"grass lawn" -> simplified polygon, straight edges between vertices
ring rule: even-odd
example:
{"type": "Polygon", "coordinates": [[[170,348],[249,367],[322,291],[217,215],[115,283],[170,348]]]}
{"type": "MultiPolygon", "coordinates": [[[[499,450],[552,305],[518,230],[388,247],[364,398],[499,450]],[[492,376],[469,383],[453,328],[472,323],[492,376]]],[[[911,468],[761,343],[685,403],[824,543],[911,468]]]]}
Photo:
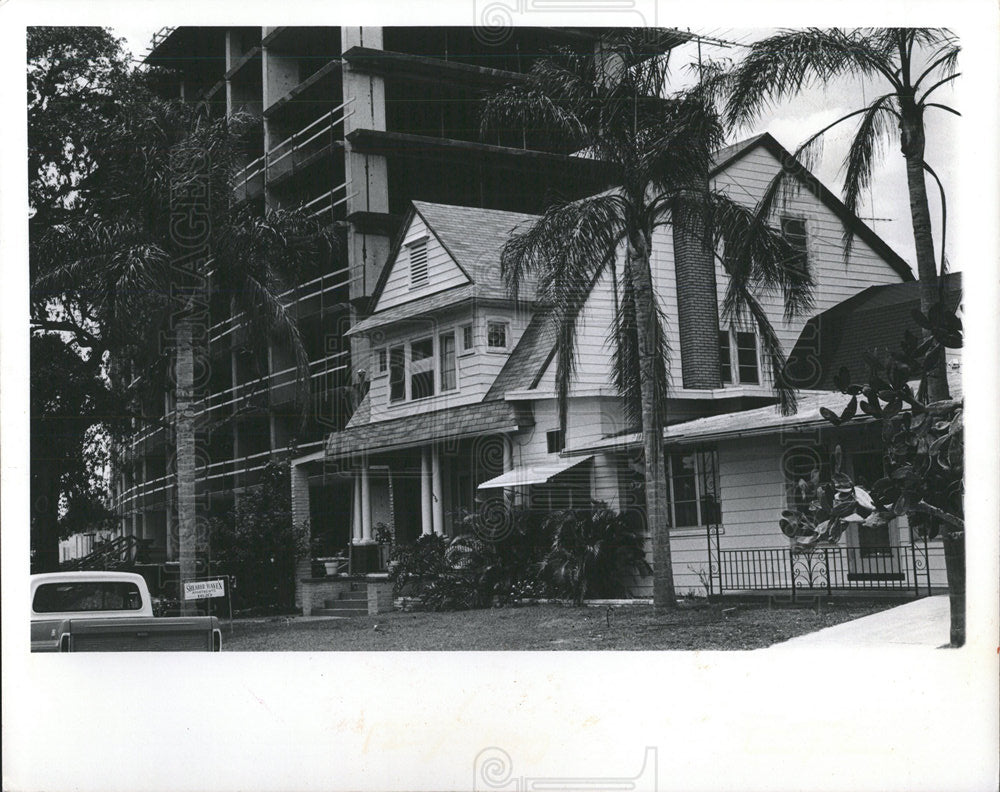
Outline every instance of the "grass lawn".
{"type": "Polygon", "coordinates": [[[236,621],[232,638],[224,628],[224,651],[569,650],[740,650],[761,648],[787,639],[883,610],[894,603],[828,602],[819,614],[810,609],[768,609],[766,604],[701,604],[658,616],[650,605],[630,605],[607,608],[581,608],[551,604],[444,613],[407,612],[339,619],[280,618],[236,621]]]}

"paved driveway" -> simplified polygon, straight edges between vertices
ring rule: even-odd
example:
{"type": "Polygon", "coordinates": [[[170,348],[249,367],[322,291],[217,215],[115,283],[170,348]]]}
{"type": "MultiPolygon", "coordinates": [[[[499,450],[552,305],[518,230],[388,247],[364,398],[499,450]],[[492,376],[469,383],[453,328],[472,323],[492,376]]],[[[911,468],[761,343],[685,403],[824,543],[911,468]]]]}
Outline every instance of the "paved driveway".
{"type": "Polygon", "coordinates": [[[923,598],[906,604],[775,644],[764,651],[789,648],[830,647],[854,648],[866,647],[907,646],[935,648],[949,642],[949,601],[946,595],[923,598]]]}

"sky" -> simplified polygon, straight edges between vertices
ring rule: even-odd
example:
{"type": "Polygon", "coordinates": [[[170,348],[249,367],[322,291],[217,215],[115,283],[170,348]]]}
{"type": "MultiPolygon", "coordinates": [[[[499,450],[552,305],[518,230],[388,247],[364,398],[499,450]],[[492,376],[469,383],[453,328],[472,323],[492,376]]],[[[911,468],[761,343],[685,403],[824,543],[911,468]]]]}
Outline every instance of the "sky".
{"type": "MultiPolygon", "coordinates": [[[[862,107],[865,102],[886,91],[883,85],[843,79],[829,86],[809,89],[773,107],[748,128],[736,131],[733,141],[768,131],[788,150],[793,151],[813,134],[845,114],[862,107]]],[[[863,219],[916,270],[904,161],[897,142],[884,146],[873,173],[873,190],[864,198],[860,213],[863,219]]],[[[961,120],[944,111],[929,109],[925,119],[927,143],[926,159],[944,184],[952,226],[948,233],[949,241],[957,238],[955,219],[961,216],[956,190],[957,166],[954,145],[961,120]]],[[[842,164],[856,127],[854,118],[826,133],[819,159],[812,163],[814,174],[838,196],[843,194],[842,164]]],[[[740,59],[747,50],[746,45],[772,34],[772,29],[715,28],[691,31],[706,38],[732,42],[730,46],[702,41],[701,56],[705,59],[740,59]]],[[[671,67],[677,88],[692,80],[690,65],[698,62],[698,47],[694,42],[677,47],[671,55],[671,67]]],[[[158,27],[123,27],[113,28],[125,41],[135,57],[141,59],[158,27]]],[[[936,251],[940,257],[941,222],[940,201],[935,183],[927,178],[936,251]]],[[[935,93],[936,100],[960,110],[955,92],[949,84],[935,93]]],[[[953,243],[946,243],[950,270],[959,270],[963,267],[952,255],[953,243]]]]}

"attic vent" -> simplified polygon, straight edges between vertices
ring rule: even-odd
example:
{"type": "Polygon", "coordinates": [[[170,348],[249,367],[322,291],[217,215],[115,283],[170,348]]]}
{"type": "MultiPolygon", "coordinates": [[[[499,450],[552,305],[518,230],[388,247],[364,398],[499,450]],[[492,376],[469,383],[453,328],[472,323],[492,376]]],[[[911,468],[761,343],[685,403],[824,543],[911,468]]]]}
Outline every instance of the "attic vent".
{"type": "Polygon", "coordinates": [[[425,238],[411,243],[408,247],[409,251],[410,269],[410,288],[417,288],[426,285],[428,281],[427,246],[425,238]]]}

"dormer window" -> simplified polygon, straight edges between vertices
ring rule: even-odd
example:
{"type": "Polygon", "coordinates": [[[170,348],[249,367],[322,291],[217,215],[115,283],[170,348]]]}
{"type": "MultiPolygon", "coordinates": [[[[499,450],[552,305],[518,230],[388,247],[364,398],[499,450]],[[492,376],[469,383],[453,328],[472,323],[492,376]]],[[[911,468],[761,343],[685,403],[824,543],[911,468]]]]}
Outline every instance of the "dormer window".
{"type": "Polygon", "coordinates": [[[415,240],[407,245],[409,257],[410,275],[410,289],[416,289],[427,285],[428,281],[427,240],[425,236],[424,238],[415,240]]]}
{"type": "Polygon", "coordinates": [[[506,350],[508,347],[509,323],[501,321],[489,321],[487,324],[487,347],[491,350],[506,350]]]}

